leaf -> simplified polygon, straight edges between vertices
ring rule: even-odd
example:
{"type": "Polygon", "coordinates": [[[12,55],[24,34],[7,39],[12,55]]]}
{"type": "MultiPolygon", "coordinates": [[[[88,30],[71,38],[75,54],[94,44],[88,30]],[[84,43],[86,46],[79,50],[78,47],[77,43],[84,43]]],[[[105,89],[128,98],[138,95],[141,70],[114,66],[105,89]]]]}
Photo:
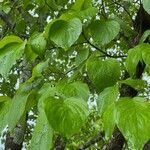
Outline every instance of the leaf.
{"type": "Polygon", "coordinates": [[[89,28],[89,33],[92,37],[94,41],[102,45],[108,44],[110,42],[117,36],[120,30],[120,26],[118,22],[114,20],[100,21],[102,20],[97,20],[93,22],[92,22],[89,28]]]}
{"type": "Polygon", "coordinates": [[[120,66],[118,61],[114,59],[110,58],[103,61],[99,59],[97,58],[99,57],[93,57],[92,59],[92,57],[88,60],[87,65],[87,72],[90,79],[98,92],[101,92],[105,88],[111,86],[112,86],[119,80],[120,74],[120,66]]]}
{"type": "Polygon", "coordinates": [[[142,44],[141,45],[142,58],[145,63],[147,68],[150,70],[150,44],[144,43],[142,44]]]}
{"type": "Polygon", "coordinates": [[[46,46],[46,41],[42,33],[39,33],[37,32],[35,33],[30,37],[29,42],[30,45],[32,50],[37,54],[41,55],[44,54],[46,46]]]}
{"type": "Polygon", "coordinates": [[[116,86],[109,87],[104,89],[99,95],[97,101],[99,113],[101,115],[106,111],[104,110],[108,110],[106,109],[119,98],[119,95],[118,86],[114,85],[116,86]]]}
{"type": "Polygon", "coordinates": [[[64,100],[60,99],[48,98],[46,102],[46,109],[45,109],[48,120],[53,129],[58,132],[64,136],[68,137],[74,134],[79,131],[85,122],[87,118],[88,114],[87,103],[81,99],[71,97],[73,98],[68,98],[64,100]]]}
{"type": "Polygon", "coordinates": [[[124,136],[128,141],[128,142],[132,144],[132,146],[136,149],[143,149],[143,147],[150,137],[150,133],[149,130],[150,124],[149,119],[150,121],[150,115],[149,111],[150,109],[150,105],[144,98],[136,97],[134,98],[124,98],[119,101],[118,102],[116,106],[117,106],[117,116],[118,120],[117,123],[120,130],[124,136]]]}
{"type": "Polygon", "coordinates": [[[66,98],[73,97],[82,98],[83,100],[88,101],[89,96],[90,92],[88,87],[87,84],[80,82],[82,81],[77,81],[72,83],[61,82],[63,83],[58,83],[56,86],[57,92],[58,90],[58,96],[60,93],[60,96],[64,95],[64,97],[68,97],[66,98]]]}
{"type": "Polygon", "coordinates": [[[51,26],[49,34],[50,34],[50,38],[57,46],[61,47],[66,50],[73,44],[75,43],[75,42],[78,38],[81,33],[82,29],[82,25],[81,21],[77,18],[73,18],[73,19],[67,21],[63,20],[58,20],[54,22],[51,26]]]}
{"type": "Polygon", "coordinates": [[[51,147],[52,149],[52,143],[53,133],[52,129],[49,124],[45,113],[44,110],[40,110],[40,112],[39,112],[36,125],[34,129],[31,141],[30,150],[42,150],[40,149],[49,150],[51,147]]]}
{"type": "Polygon", "coordinates": [[[32,51],[31,46],[32,45],[27,44],[25,48],[25,54],[27,61],[32,62],[36,59],[38,55],[32,51]]]}
{"type": "Polygon", "coordinates": [[[11,129],[12,131],[24,113],[26,106],[27,100],[30,93],[30,91],[32,87],[30,83],[25,83],[22,85],[21,86],[14,97],[13,97],[11,105],[9,111],[8,123],[10,131],[11,129]]]}
{"type": "Polygon", "coordinates": [[[12,35],[8,36],[6,36],[1,40],[0,41],[0,49],[4,48],[4,46],[8,45],[6,44],[15,43],[22,43],[23,42],[22,39],[19,38],[19,37],[12,35]]]}
{"type": "Polygon", "coordinates": [[[71,8],[73,10],[77,11],[84,10],[92,6],[92,1],[90,0],[76,0],[74,4],[71,8]]]}
{"type": "Polygon", "coordinates": [[[78,12],[74,12],[73,16],[76,17],[77,17],[83,21],[85,20],[83,19],[87,19],[87,21],[91,20],[95,15],[96,17],[96,14],[98,11],[99,10],[94,7],[90,7],[84,10],[82,10],[78,12]]]}
{"type": "Polygon", "coordinates": [[[0,135],[2,131],[8,123],[8,114],[11,102],[11,99],[10,98],[5,96],[1,96],[0,99],[0,121],[1,119],[0,124],[0,135]]]}
{"type": "Polygon", "coordinates": [[[148,68],[150,65],[150,44],[143,43],[143,44],[138,45],[135,47],[129,50],[127,58],[125,63],[127,71],[129,72],[130,76],[134,76],[136,71],[136,68],[140,60],[141,64],[143,59],[143,61],[144,61],[148,68]]]}
{"type": "Polygon", "coordinates": [[[10,70],[16,61],[17,60],[21,57],[24,51],[25,45],[26,45],[26,41],[22,43],[8,44],[2,49],[1,48],[0,59],[0,74],[5,78],[7,78],[8,75],[10,70]]]}
{"type": "Polygon", "coordinates": [[[143,6],[145,10],[146,10],[149,15],[150,13],[150,5],[149,0],[142,0],[143,6]]]}
{"type": "Polygon", "coordinates": [[[102,117],[104,130],[105,132],[105,136],[106,140],[109,140],[112,136],[116,123],[116,115],[117,111],[116,113],[115,103],[112,103],[112,104],[108,106],[104,113],[102,117]]]}
{"type": "Polygon", "coordinates": [[[140,50],[139,51],[140,48],[139,47],[135,47],[135,48],[129,50],[128,55],[126,59],[126,68],[130,75],[131,76],[133,76],[134,75],[136,70],[136,66],[137,66],[140,60],[142,60],[142,56],[140,50]]]}
{"type": "Polygon", "coordinates": [[[48,58],[45,62],[41,62],[34,67],[32,73],[32,78],[31,76],[30,81],[33,81],[35,78],[40,77],[41,77],[44,70],[48,67],[49,60],[48,58]]]}
{"type": "Polygon", "coordinates": [[[75,58],[75,62],[76,66],[78,66],[88,58],[89,54],[89,49],[79,49],[77,52],[77,56],[75,58]]]}
{"type": "Polygon", "coordinates": [[[57,95],[57,93],[58,93],[56,88],[54,84],[49,83],[45,83],[39,91],[38,93],[39,93],[41,99],[45,100],[46,99],[49,97],[55,97],[53,96],[57,95]]]}
{"type": "Polygon", "coordinates": [[[128,78],[128,79],[120,81],[120,83],[124,83],[124,84],[128,85],[137,90],[143,90],[146,86],[147,85],[146,81],[139,79],[134,79],[128,78]]]}
{"type": "Polygon", "coordinates": [[[140,40],[140,43],[144,43],[144,42],[148,37],[150,34],[150,30],[146,30],[143,34],[140,40]]]}

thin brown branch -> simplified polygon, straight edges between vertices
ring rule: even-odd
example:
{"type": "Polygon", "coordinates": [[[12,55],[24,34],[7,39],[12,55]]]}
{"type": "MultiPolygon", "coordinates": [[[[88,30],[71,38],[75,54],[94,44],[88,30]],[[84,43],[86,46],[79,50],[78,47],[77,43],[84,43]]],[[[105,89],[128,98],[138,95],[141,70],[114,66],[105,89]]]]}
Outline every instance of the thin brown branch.
{"type": "Polygon", "coordinates": [[[88,44],[94,48],[99,51],[103,54],[105,54],[102,56],[107,57],[116,58],[120,58],[127,57],[127,55],[111,55],[106,52],[102,50],[97,46],[90,42],[90,40],[88,40],[88,39],[85,35],[83,31],[82,34],[85,39],[87,43],[88,44]]]}
{"type": "Polygon", "coordinates": [[[127,13],[133,24],[134,24],[134,21],[131,14],[129,12],[124,5],[121,4],[114,0],[113,0],[114,4],[115,4],[123,8],[126,13],[127,13]]]}
{"type": "Polygon", "coordinates": [[[80,146],[79,150],[84,150],[90,147],[96,143],[102,140],[103,140],[104,134],[103,132],[99,132],[97,135],[90,140],[85,143],[81,146],[80,146]]]}

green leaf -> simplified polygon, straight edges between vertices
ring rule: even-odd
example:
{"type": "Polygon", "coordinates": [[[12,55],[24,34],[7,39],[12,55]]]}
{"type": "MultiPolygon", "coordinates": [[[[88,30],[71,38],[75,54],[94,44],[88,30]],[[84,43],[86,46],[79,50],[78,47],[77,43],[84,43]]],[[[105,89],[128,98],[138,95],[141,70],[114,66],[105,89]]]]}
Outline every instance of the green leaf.
{"type": "Polygon", "coordinates": [[[49,122],[53,129],[63,135],[67,137],[68,137],[74,134],[80,130],[83,125],[86,121],[88,114],[87,103],[81,99],[71,97],[73,98],[68,98],[64,100],[60,99],[48,98],[46,102],[46,114],[49,122]]]}
{"type": "Polygon", "coordinates": [[[48,58],[45,62],[41,62],[34,67],[32,73],[32,78],[31,76],[30,81],[32,81],[36,78],[39,77],[41,77],[43,72],[44,72],[44,69],[45,71],[47,67],[48,69],[49,60],[48,58]]]}
{"type": "MultiPolygon", "coordinates": [[[[146,65],[146,66],[149,70],[150,72],[150,44],[143,43],[142,45],[141,43],[141,46],[142,58],[146,65]]],[[[149,73],[149,72],[148,71],[148,73],[149,73]]]]}
{"type": "Polygon", "coordinates": [[[142,0],[143,6],[145,10],[146,10],[149,15],[150,13],[150,4],[149,0],[142,0]]]}
{"type": "Polygon", "coordinates": [[[8,123],[9,127],[10,130],[14,129],[14,128],[18,122],[21,118],[24,113],[26,106],[27,100],[30,93],[30,91],[32,87],[33,86],[29,83],[25,83],[22,85],[21,86],[14,97],[13,97],[11,105],[9,111],[8,123]]]}
{"type": "Polygon", "coordinates": [[[84,10],[92,6],[92,1],[90,0],[76,0],[74,4],[71,8],[73,10],[77,11],[84,10]]]}
{"type": "Polygon", "coordinates": [[[136,68],[140,60],[141,63],[143,59],[143,61],[144,61],[148,68],[150,65],[150,44],[143,43],[143,44],[138,45],[135,47],[129,50],[127,58],[125,63],[127,71],[129,72],[130,76],[134,76],[136,71],[136,68]]]}
{"type": "Polygon", "coordinates": [[[26,41],[22,43],[7,44],[4,48],[1,49],[0,58],[0,74],[5,78],[7,78],[8,75],[10,70],[16,61],[17,60],[21,57],[24,51],[25,45],[26,45],[26,41]]]}
{"type": "Polygon", "coordinates": [[[105,88],[99,95],[97,101],[99,113],[101,116],[110,105],[116,101],[118,101],[116,100],[120,97],[119,96],[118,86],[114,85],[116,86],[105,88]]]}
{"type": "Polygon", "coordinates": [[[144,43],[144,42],[148,37],[150,34],[150,30],[146,30],[143,34],[140,40],[140,43],[144,43]]]}
{"type": "Polygon", "coordinates": [[[114,59],[110,58],[105,60],[104,61],[100,59],[97,57],[92,57],[88,60],[87,65],[87,72],[90,79],[98,92],[100,92],[105,88],[111,86],[112,86],[119,80],[120,74],[120,66],[118,61],[114,59]]]}
{"type": "Polygon", "coordinates": [[[108,106],[104,113],[102,117],[103,123],[103,127],[105,132],[105,136],[106,140],[109,140],[112,136],[116,123],[116,115],[117,111],[116,113],[115,103],[112,103],[112,104],[108,106]]]}
{"type": "Polygon", "coordinates": [[[55,97],[53,96],[57,95],[57,93],[58,93],[56,88],[54,84],[49,83],[45,83],[39,91],[38,93],[39,93],[41,99],[45,100],[46,99],[49,97],[55,97]]]}
{"type": "Polygon", "coordinates": [[[19,37],[12,35],[8,36],[6,36],[1,40],[0,41],[0,49],[4,48],[4,46],[8,45],[6,44],[15,43],[22,43],[23,42],[22,39],[19,38],[19,37]]]}
{"type": "Polygon", "coordinates": [[[138,46],[134,48],[129,50],[128,55],[126,59],[126,68],[130,75],[131,76],[133,76],[134,75],[136,70],[136,66],[138,65],[139,61],[143,60],[142,59],[142,56],[140,50],[140,46],[139,48],[138,46]]]}
{"type": "Polygon", "coordinates": [[[0,135],[2,131],[8,123],[8,115],[10,114],[8,114],[11,102],[11,99],[10,98],[5,96],[1,96],[0,99],[0,121],[1,119],[0,124],[0,135]]]}
{"type": "Polygon", "coordinates": [[[150,121],[149,123],[150,117],[150,112],[149,114],[150,106],[150,105],[147,101],[146,103],[146,99],[138,97],[134,97],[136,98],[124,98],[119,101],[118,102],[116,106],[117,106],[117,116],[118,120],[117,123],[120,130],[124,136],[132,146],[133,147],[136,149],[143,149],[143,147],[150,137],[149,126],[150,128],[150,121]]]}
{"type": "Polygon", "coordinates": [[[108,21],[101,20],[103,21],[99,20],[95,20],[97,21],[92,22],[89,28],[89,32],[92,37],[94,41],[102,45],[108,44],[110,42],[117,36],[120,30],[120,26],[118,22],[114,20],[106,20],[108,21]]]}
{"type": "Polygon", "coordinates": [[[82,25],[81,21],[77,18],[73,18],[73,19],[67,21],[63,20],[58,20],[54,22],[51,26],[49,34],[50,34],[50,38],[57,46],[61,47],[66,50],[73,44],[74,44],[76,40],[77,40],[81,33],[82,29],[82,25]]]}
{"type": "Polygon", "coordinates": [[[88,84],[83,83],[80,81],[75,81],[77,82],[69,83],[65,82],[59,83],[56,85],[56,87],[58,91],[58,96],[60,92],[60,95],[67,98],[72,97],[82,98],[83,100],[88,101],[89,95],[90,94],[89,89],[87,85],[88,84]]]}
{"type": "Polygon", "coordinates": [[[73,16],[76,17],[77,17],[83,21],[85,20],[83,19],[87,19],[87,21],[91,20],[95,15],[96,17],[96,13],[99,11],[97,9],[93,7],[90,7],[84,10],[82,10],[78,12],[74,12],[73,16]]]}
{"type": "Polygon", "coordinates": [[[128,79],[121,81],[120,82],[120,83],[124,83],[124,84],[128,85],[137,90],[143,90],[145,88],[147,84],[146,85],[146,81],[139,79],[134,79],[128,78],[128,79]]]}
{"type": "Polygon", "coordinates": [[[46,46],[46,41],[42,33],[39,33],[37,32],[35,33],[30,37],[29,42],[30,45],[32,50],[37,54],[41,55],[44,54],[46,46]]]}
{"type": "Polygon", "coordinates": [[[35,128],[34,129],[31,141],[30,150],[40,150],[44,149],[45,150],[50,150],[48,149],[52,148],[52,143],[53,133],[52,129],[49,124],[45,113],[44,110],[40,110],[40,112],[39,112],[35,128]]]}
{"type": "Polygon", "coordinates": [[[38,55],[32,51],[31,46],[32,45],[27,44],[25,48],[25,54],[27,61],[32,62],[36,59],[38,55]]]}
{"type": "Polygon", "coordinates": [[[85,48],[87,49],[79,49],[77,52],[77,56],[75,58],[75,62],[76,66],[78,66],[88,58],[89,54],[89,49],[85,48]]]}

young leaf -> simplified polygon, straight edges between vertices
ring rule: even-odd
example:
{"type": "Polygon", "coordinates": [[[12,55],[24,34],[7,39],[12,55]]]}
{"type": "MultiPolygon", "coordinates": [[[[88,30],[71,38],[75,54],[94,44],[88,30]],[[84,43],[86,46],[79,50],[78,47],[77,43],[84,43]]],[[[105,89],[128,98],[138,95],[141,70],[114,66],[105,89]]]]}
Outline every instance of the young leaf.
{"type": "Polygon", "coordinates": [[[94,85],[98,92],[100,92],[105,88],[111,86],[113,86],[117,81],[118,79],[119,81],[120,73],[120,66],[118,61],[114,59],[110,58],[104,61],[101,60],[97,58],[99,57],[93,57],[92,59],[92,57],[88,60],[87,65],[87,72],[90,79],[94,85]]]}
{"type": "Polygon", "coordinates": [[[61,47],[66,50],[73,44],[75,43],[75,42],[78,38],[81,33],[82,29],[82,25],[81,21],[77,18],[73,18],[73,19],[67,21],[63,20],[58,20],[56,21],[51,25],[49,35],[50,33],[50,38],[56,45],[57,43],[57,46],[61,47]]]}
{"type": "Polygon", "coordinates": [[[118,119],[117,123],[120,130],[124,136],[128,141],[128,142],[132,144],[132,146],[136,149],[143,149],[145,143],[149,140],[150,136],[150,134],[149,130],[150,124],[149,119],[150,121],[150,115],[149,111],[150,109],[150,105],[144,98],[136,97],[132,99],[130,98],[123,98],[119,101],[118,102],[116,106],[117,108],[117,119],[118,119]]]}
{"type": "Polygon", "coordinates": [[[89,28],[89,32],[92,37],[94,41],[102,45],[108,44],[110,42],[117,36],[120,30],[120,26],[118,22],[114,20],[110,20],[104,21],[97,20],[94,22],[92,22],[89,28]]]}
{"type": "Polygon", "coordinates": [[[119,96],[118,86],[114,85],[116,86],[109,87],[103,90],[99,95],[97,101],[99,113],[101,116],[110,105],[116,101],[118,101],[116,100],[120,97],[119,96]]]}
{"type": "Polygon", "coordinates": [[[87,103],[81,99],[71,97],[73,98],[68,98],[64,100],[60,99],[48,98],[45,105],[46,107],[45,109],[48,120],[53,129],[58,132],[64,136],[68,137],[79,131],[83,125],[86,121],[88,114],[87,103]]]}

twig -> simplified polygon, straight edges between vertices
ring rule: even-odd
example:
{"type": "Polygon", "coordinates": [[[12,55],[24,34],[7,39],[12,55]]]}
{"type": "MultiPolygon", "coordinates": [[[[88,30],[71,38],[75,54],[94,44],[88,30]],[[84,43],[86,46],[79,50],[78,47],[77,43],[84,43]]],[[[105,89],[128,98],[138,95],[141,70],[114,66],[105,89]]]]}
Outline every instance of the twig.
{"type": "Polygon", "coordinates": [[[88,148],[98,142],[102,140],[103,140],[104,134],[103,132],[99,132],[98,135],[97,135],[87,142],[85,143],[81,146],[80,146],[79,150],[84,150],[88,148]]]}
{"type": "Polygon", "coordinates": [[[131,20],[134,25],[134,20],[133,20],[131,15],[124,5],[122,5],[114,0],[113,1],[114,3],[119,6],[123,8],[126,13],[127,13],[131,20]]]}
{"type": "Polygon", "coordinates": [[[111,55],[106,52],[102,50],[98,47],[90,42],[86,36],[85,35],[83,31],[82,34],[84,37],[87,43],[94,48],[99,51],[103,54],[105,54],[102,56],[108,57],[117,58],[128,57],[125,55],[111,55]]]}

